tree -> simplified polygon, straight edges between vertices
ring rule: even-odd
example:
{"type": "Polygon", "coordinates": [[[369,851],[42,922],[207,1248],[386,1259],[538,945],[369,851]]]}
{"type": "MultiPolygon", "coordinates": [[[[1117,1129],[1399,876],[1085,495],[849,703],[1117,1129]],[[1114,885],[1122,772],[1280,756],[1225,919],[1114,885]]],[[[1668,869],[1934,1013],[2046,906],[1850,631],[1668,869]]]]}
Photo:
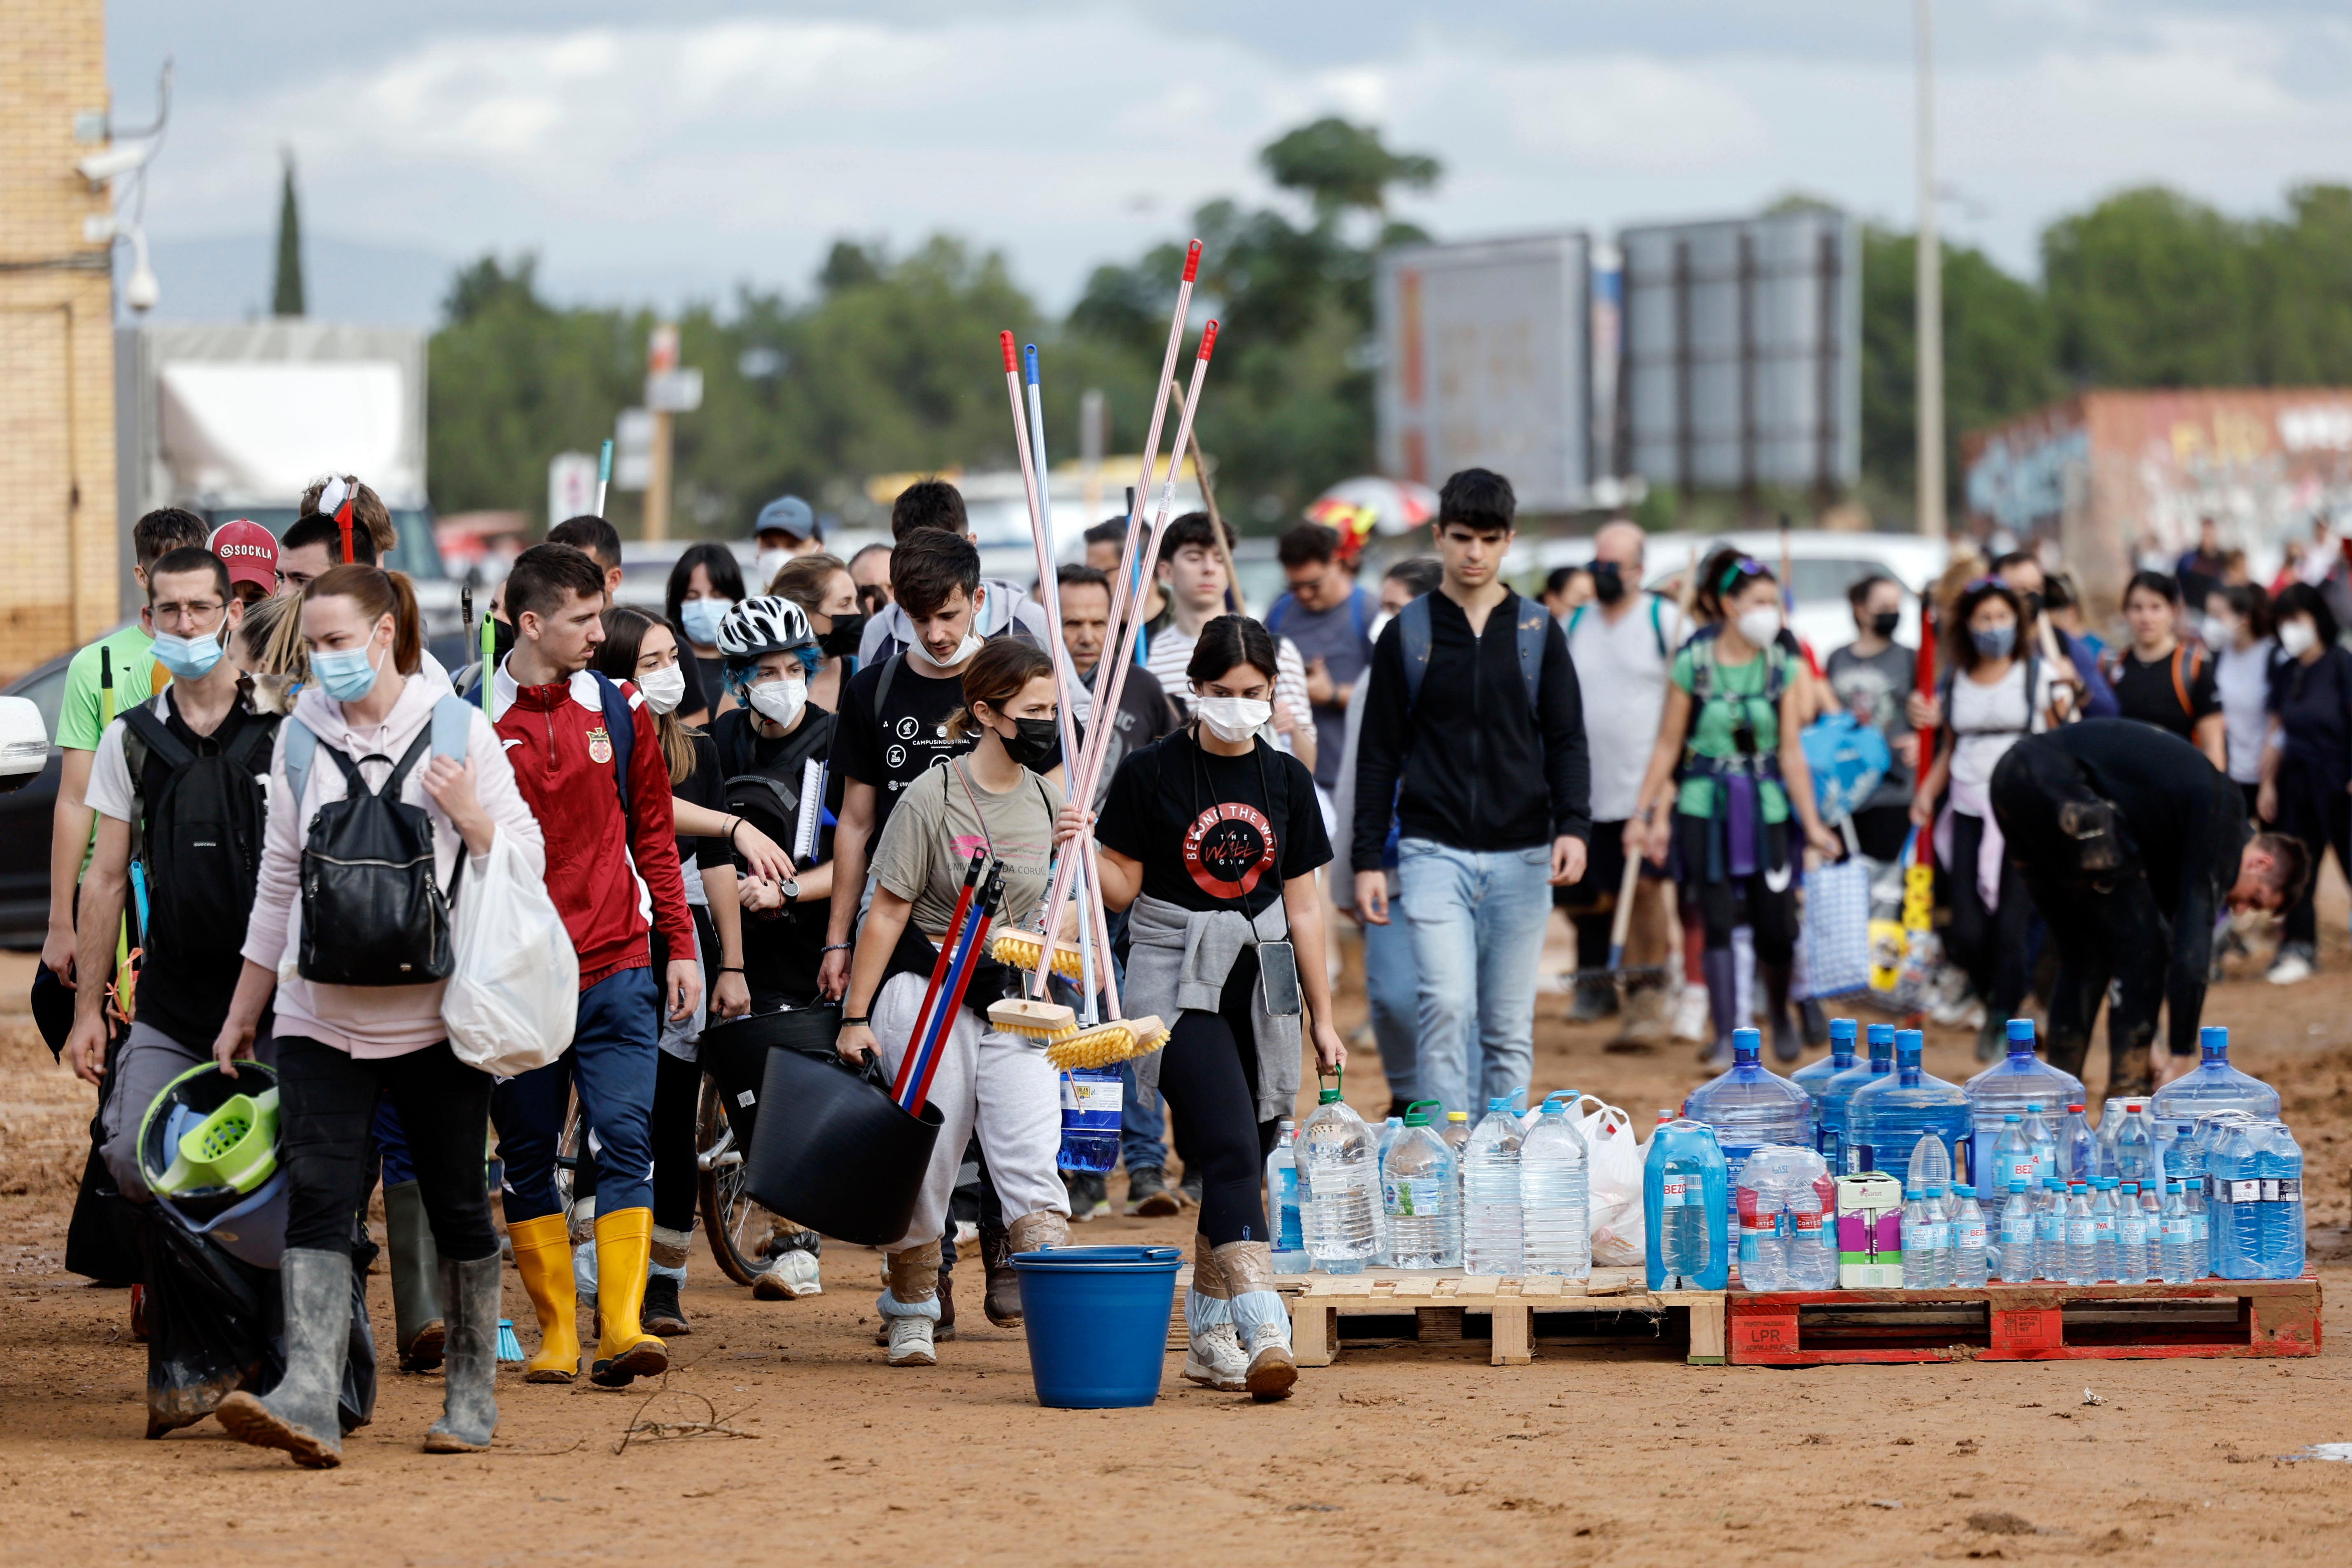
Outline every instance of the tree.
{"type": "Polygon", "coordinates": [[[295,187],[293,155],[289,147],[282,153],[281,200],[277,240],[272,311],[274,316],[300,318],[306,312],[298,198],[295,187]]]}
{"type": "Polygon", "coordinates": [[[1307,194],[1318,218],[1336,217],[1353,208],[1386,216],[1388,187],[1399,184],[1424,190],[1435,185],[1442,173],[1438,161],[1427,155],[1392,153],[1382,144],[1376,128],[1356,126],[1336,117],[1328,117],[1286,133],[1260,152],[1260,162],[1277,186],[1307,194]]]}
{"type": "Polygon", "coordinates": [[[2253,361],[2261,381],[2276,385],[2342,384],[2352,380],[2352,187],[2316,184],[2298,187],[2289,193],[2287,221],[2256,225],[2252,255],[2253,361]]]}
{"type": "Polygon", "coordinates": [[[2069,377],[2085,384],[2114,386],[2244,385],[2256,378],[2249,228],[2200,204],[2162,187],[2146,187],[2113,195],[2083,214],[2061,219],[2043,232],[2042,249],[2058,364],[2069,377]]]}

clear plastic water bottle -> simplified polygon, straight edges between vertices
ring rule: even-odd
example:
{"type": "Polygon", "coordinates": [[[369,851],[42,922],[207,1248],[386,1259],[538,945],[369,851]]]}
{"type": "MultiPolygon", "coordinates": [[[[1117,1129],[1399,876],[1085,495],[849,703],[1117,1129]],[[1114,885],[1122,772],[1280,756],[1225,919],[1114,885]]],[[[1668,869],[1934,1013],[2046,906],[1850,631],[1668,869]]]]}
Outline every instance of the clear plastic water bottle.
{"type": "Polygon", "coordinates": [[[2070,1278],[2067,1230],[2069,1213],[2068,1184],[2054,1176],[2043,1180],[2041,1205],[2036,1213],[2036,1278],[2052,1281],[2063,1281],[2070,1278]]]}
{"type": "Polygon", "coordinates": [[[1855,1065],[1858,1032],[1856,1021],[1850,1018],[1836,1018],[1830,1021],[1830,1055],[1797,1069],[1789,1075],[1790,1080],[1804,1089],[1813,1103],[1817,1129],[1823,1095],[1832,1079],[1855,1065]]]}
{"type": "MultiPolygon", "coordinates": [[[[2222,1110],[2240,1110],[2262,1120],[2277,1120],[2281,1113],[2281,1098],[2273,1087],[2234,1068],[2229,1061],[2229,1030],[2223,1026],[2205,1026],[2200,1030],[2200,1060],[2196,1068],[2158,1089],[2149,1105],[2159,1134],[2169,1146],[2189,1136],[2198,1119],[2222,1110]]],[[[2205,1175],[2201,1163],[2191,1169],[2168,1157],[2166,1176],[2183,1181],[2185,1197],[2191,1180],[2205,1175]]]]}
{"type": "MultiPolygon", "coordinates": [[[[1390,1150],[1403,1130],[1403,1119],[1400,1116],[1386,1117],[1376,1131],[1376,1162],[1381,1181],[1385,1181],[1386,1160],[1390,1150]]],[[[1377,1250],[1371,1261],[1377,1267],[1394,1267],[1388,1214],[1383,1204],[1377,1211],[1380,1222],[1377,1250]]]]}
{"type": "Polygon", "coordinates": [[[2065,1224],[2065,1282],[2074,1285],[2089,1285],[2098,1281],[2097,1249],[2097,1222],[2092,1209],[2088,1188],[2083,1182],[2069,1183],[2065,1224]]]}
{"type": "Polygon", "coordinates": [[[2123,1100],[2119,1096],[2104,1100],[2100,1118],[2095,1129],[2095,1174],[2099,1176],[2115,1176],[2118,1173],[2116,1140],[2123,1121],[2123,1100]]]}
{"type": "Polygon", "coordinates": [[[2134,1181],[2119,1184],[2116,1226],[2117,1271],[2115,1277],[2119,1283],[2142,1283],[2148,1278],[2147,1217],[2140,1205],[2141,1187],[2134,1181]]]}
{"type": "Polygon", "coordinates": [[[2031,1018],[2011,1018],[2006,1024],[2007,1052],[2003,1058],[1970,1078],[1963,1086],[1970,1110],[1973,1147],[1969,1155],[1969,1174],[1982,1194],[1987,1214],[1996,1215],[2005,1198],[2010,1172],[1996,1168],[1994,1147],[2010,1114],[2023,1115],[2029,1103],[2055,1104],[2084,1097],[2081,1080],[2036,1057],[2036,1026],[2031,1018]]]}
{"type": "Polygon", "coordinates": [[[2035,1202],[2024,1183],[2013,1180],[2000,1220],[1998,1262],[1999,1278],[2005,1282],[2019,1283],[2030,1282],[2037,1276],[2035,1202]]]}
{"type": "Polygon", "coordinates": [[[1943,1140],[1935,1132],[1924,1132],[1911,1147],[1906,1168],[1906,1186],[1947,1188],[1954,1176],[1952,1163],[1943,1140]]]}
{"type": "Polygon", "coordinates": [[[1454,1154],[1430,1120],[1432,1112],[1442,1110],[1439,1100],[1416,1101],[1400,1121],[1400,1131],[1387,1152],[1382,1167],[1382,1190],[1392,1266],[1402,1268],[1450,1268],[1459,1267],[1461,1219],[1454,1154]]]}
{"type": "Polygon", "coordinates": [[[1953,1189],[1958,1209],[1952,1219],[1954,1270],[1951,1283],[1958,1287],[1975,1288],[1986,1285],[1989,1275],[1989,1225],[1971,1185],[1962,1184],[1953,1189]]]}
{"type": "Polygon", "coordinates": [[[2305,1252],[2305,1214],[2302,1191],[2303,1154],[2298,1143],[2284,1122],[2273,1121],[2266,1124],[2257,1159],[2262,1184],[2261,1247],[2265,1279],[2294,1279],[2303,1273],[2305,1252]]]}
{"type": "Polygon", "coordinates": [[[1929,1185],[1927,1191],[1932,1242],[1931,1283],[1937,1288],[1951,1287],[1956,1281],[1956,1228],[1954,1202],[1943,1185],[1929,1185]]]}
{"type": "Polygon", "coordinates": [[[1359,1273],[1378,1248],[1377,1191],[1379,1179],[1376,1140],[1371,1129],[1341,1100],[1339,1089],[1324,1089],[1300,1135],[1311,1199],[1305,1217],[1306,1240],[1316,1267],[1333,1273],[1359,1273]]]}
{"type": "Polygon", "coordinates": [[[1589,1151],[1578,1127],[1568,1112],[1580,1098],[1572,1090],[1547,1096],[1535,1126],[1524,1134],[1519,1153],[1524,1274],[1582,1279],[1590,1277],[1589,1151]]]}
{"type": "Polygon", "coordinates": [[[2263,1278],[2260,1228],[2261,1182],[2254,1142],[2261,1123],[2241,1113],[2225,1113],[2217,1119],[2207,1146],[2207,1161],[2211,1178],[2212,1267],[2216,1277],[2236,1279],[2263,1278]]]}
{"type": "Polygon", "coordinates": [[[2059,1161],[2058,1176],[2066,1183],[2085,1182],[2097,1173],[2096,1138],[2085,1117],[2085,1101],[2076,1100],[2068,1103],[2066,1116],[2056,1135],[2059,1161]]]}
{"type": "MultiPolygon", "coordinates": [[[[1969,1133],[1970,1112],[1967,1096],[1960,1088],[1927,1073],[1921,1066],[1923,1037],[1918,1030],[1897,1030],[1895,1037],[1895,1073],[1858,1088],[1846,1107],[1846,1138],[1864,1169],[1898,1171],[1905,1156],[1914,1151],[1923,1134],[1935,1133],[1948,1152],[1958,1149],[1969,1133]]],[[[1946,1180],[1955,1173],[1948,1159],[1946,1180]]]]}
{"type": "Polygon", "coordinates": [[[1926,1194],[1918,1189],[1906,1188],[1901,1221],[1901,1235],[1903,1263],[1903,1282],[1905,1289],[1926,1289],[1931,1286],[1933,1274],[1932,1234],[1926,1194]]]}
{"type": "Polygon", "coordinates": [[[1297,1131],[1295,1121],[1286,1118],[1278,1122],[1276,1146],[1267,1158],[1265,1178],[1271,1223],[1275,1231],[1272,1263],[1279,1274],[1304,1274],[1312,1267],[1303,1234],[1298,1176],[1295,1156],[1297,1131]]]}
{"type": "MultiPolygon", "coordinates": [[[[1812,1147],[1817,1143],[1812,1102],[1804,1090],[1760,1065],[1760,1034],[1756,1029],[1735,1029],[1732,1037],[1735,1059],[1731,1069],[1692,1092],[1685,1102],[1685,1116],[1714,1128],[1735,1186],[1749,1153],[1765,1144],[1812,1147]]],[[[1727,1210],[1727,1224],[1735,1217],[1727,1210]]]]}
{"type": "Polygon", "coordinates": [[[1486,1114],[1472,1131],[1464,1157],[1464,1270],[1472,1275],[1513,1277],[1523,1273],[1523,1238],[1519,1156],[1523,1140],[1508,1097],[1490,1098],[1486,1114]]]}
{"type": "MultiPolygon", "coordinates": [[[[2024,1131],[2021,1113],[2011,1112],[2003,1115],[2001,1128],[1988,1148],[1979,1148],[1980,1163],[1976,1173],[1980,1182],[1988,1180],[2000,1185],[2004,1206],[2009,1187],[2017,1182],[2030,1185],[2038,1180],[2036,1154],[2024,1131]]],[[[1991,1214],[1997,1219],[2000,1208],[1996,1205],[1991,1214]]],[[[1978,1142],[1982,1144],[1981,1131],[1978,1142]]]]}
{"type": "Polygon", "coordinates": [[[2124,1102],[2115,1138],[2116,1172],[2118,1182],[2143,1185],[2162,1181],[2164,1176],[2156,1130],[2147,1112],[2147,1102],[2136,1099],[2124,1102]]]}
{"type": "Polygon", "coordinates": [[[2210,1178],[2201,1175],[2180,1184],[2182,1202],[2189,1222],[2189,1264],[2192,1279],[2210,1277],[2213,1272],[2209,1206],[2207,1190],[2210,1178]]]}
{"type": "Polygon", "coordinates": [[[2042,1180],[2060,1173],[2056,1138],[2042,1102],[2028,1102],[2021,1129],[2036,1163],[2036,1172],[2027,1184],[2030,1194],[2039,1194],[2042,1180]]]}
{"type": "Polygon", "coordinates": [[[2197,1278],[2192,1241],[2193,1228],[2184,1198],[2183,1184],[2176,1180],[2168,1183],[2159,1221],[2159,1271],[2162,1281],[2168,1284],[2185,1284],[2197,1278]]]}
{"type": "Polygon", "coordinates": [[[1738,1222],[1738,1287],[1745,1290],[1764,1291],[1788,1289],[1784,1255],[1779,1234],[1780,1196],[1769,1175],[1759,1186],[1753,1172],[1735,1186],[1735,1205],[1738,1222]]]}
{"type": "Polygon", "coordinates": [[[1444,1124],[1439,1132],[1454,1155],[1457,1201],[1455,1212],[1460,1213],[1461,1186],[1465,1173],[1465,1158],[1471,1129],[1467,1111],[1454,1110],[1447,1112],[1444,1124]]]}
{"type": "Polygon", "coordinates": [[[1858,1172],[1862,1167],[1849,1161],[1845,1133],[1847,1111],[1853,1096],[1864,1084],[1890,1075],[1894,1070],[1894,1026],[1874,1023],[1866,1027],[1867,1058],[1832,1076],[1823,1087],[1817,1108],[1818,1124],[1817,1145],[1833,1175],[1858,1172]]]}
{"type": "Polygon", "coordinates": [[[1784,1223],[1786,1289],[1803,1290],[1824,1290],[1835,1288],[1838,1258],[1833,1228],[1833,1188],[1825,1165],[1816,1154],[1813,1163],[1822,1168],[1809,1179],[1801,1180],[1790,1187],[1785,1199],[1784,1223]]]}
{"type": "Polygon", "coordinates": [[[2095,1223],[2094,1281],[2112,1281],[2117,1279],[2117,1207],[2115,1201],[2115,1190],[2117,1184],[2114,1178],[2102,1176],[2091,1184],[2090,1207],[2095,1223]]]}

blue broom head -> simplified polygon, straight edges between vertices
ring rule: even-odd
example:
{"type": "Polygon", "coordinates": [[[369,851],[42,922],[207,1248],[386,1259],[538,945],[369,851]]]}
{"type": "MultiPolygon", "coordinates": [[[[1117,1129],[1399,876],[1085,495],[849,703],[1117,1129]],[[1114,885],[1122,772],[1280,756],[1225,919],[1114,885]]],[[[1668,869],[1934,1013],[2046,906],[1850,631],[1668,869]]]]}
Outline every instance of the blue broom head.
{"type": "Polygon", "coordinates": [[[499,1325],[496,1358],[500,1362],[520,1363],[527,1358],[513,1330],[513,1320],[500,1319],[499,1325]]]}

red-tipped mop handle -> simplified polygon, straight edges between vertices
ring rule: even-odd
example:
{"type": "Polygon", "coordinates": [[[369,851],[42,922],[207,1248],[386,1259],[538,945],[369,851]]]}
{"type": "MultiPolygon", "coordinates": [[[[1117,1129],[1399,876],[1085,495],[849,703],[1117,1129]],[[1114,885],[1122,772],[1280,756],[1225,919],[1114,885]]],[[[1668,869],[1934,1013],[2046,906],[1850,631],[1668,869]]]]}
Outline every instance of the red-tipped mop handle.
{"type": "MultiPolygon", "coordinates": [[[[1134,576],[1138,536],[1152,487],[1162,423],[1172,385],[1201,254],[1201,242],[1196,238],[1189,246],[1144,446],[1139,481],[1130,508],[1118,571],[1114,580],[1110,611],[1110,626],[1117,626],[1132,596],[1130,586],[1134,576]]],[[[1170,479],[1181,464],[1181,446],[1171,457],[1170,479]]]]}
{"type": "MultiPolygon", "coordinates": [[[[1139,617],[1129,616],[1120,634],[1118,658],[1107,673],[1098,673],[1095,698],[1097,715],[1116,715],[1140,629],[1139,617]]],[[[1088,737],[1085,755],[1066,798],[1083,803],[1091,803],[1114,723],[1097,721],[1088,737]]],[[[1200,404],[1200,394],[1219,327],[1213,319],[1205,327],[1193,366],[1188,394],[1179,419],[1175,451],[1182,452],[1200,404]]],[[[1175,466],[1171,461],[1154,521],[1143,542],[1148,551],[1154,550],[1173,504],[1175,466]]],[[[1076,858],[1065,855],[1056,868],[1054,881],[1044,908],[1057,912],[1067,894],[1076,858]]],[[[1122,562],[1122,580],[1129,568],[1122,562]]]]}
{"type": "Polygon", "coordinates": [[[996,906],[1002,899],[1002,865],[992,869],[988,883],[971,912],[972,924],[952,978],[952,996],[934,1024],[934,1037],[907,1109],[909,1115],[918,1115],[926,1102],[958,1010],[962,1006],[979,955],[983,952],[996,906]]]}
{"type": "Polygon", "coordinates": [[[961,921],[949,933],[944,946],[950,961],[947,979],[937,1005],[912,1037],[902,1068],[906,1087],[897,1095],[903,1109],[913,1114],[919,1110],[937,1056],[951,1029],[960,990],[957,981],[972,958],[971,931],[978,925],[982,907],[977,901],[967,909],[961,921]]]}
{"type": "Polygon", "coordinates": [[[950,965],[950,951],[965,911],[971,901],[984,859],[983,852],[975,850],[969,862],[959,898],[940,952],[910,1037],[908,1049],[894,1083],[894,1099],[903,1093],[908,1079],[915,1051],[950,965]]]}

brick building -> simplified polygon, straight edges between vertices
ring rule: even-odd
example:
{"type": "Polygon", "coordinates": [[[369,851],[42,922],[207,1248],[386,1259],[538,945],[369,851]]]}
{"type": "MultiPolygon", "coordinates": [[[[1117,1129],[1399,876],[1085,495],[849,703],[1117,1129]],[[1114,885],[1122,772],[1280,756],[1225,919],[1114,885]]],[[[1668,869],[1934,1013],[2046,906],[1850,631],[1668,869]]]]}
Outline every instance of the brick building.
{"type": "Polygon", "coordinates": [[[0,0],[0,679],[111,626],[120,616],[115,501],[110,246],[85,238],[85,220],[107,215],[110,199],[77,173],[76,163],[106,146],[108,110],[102,0],[0,0]]]}

